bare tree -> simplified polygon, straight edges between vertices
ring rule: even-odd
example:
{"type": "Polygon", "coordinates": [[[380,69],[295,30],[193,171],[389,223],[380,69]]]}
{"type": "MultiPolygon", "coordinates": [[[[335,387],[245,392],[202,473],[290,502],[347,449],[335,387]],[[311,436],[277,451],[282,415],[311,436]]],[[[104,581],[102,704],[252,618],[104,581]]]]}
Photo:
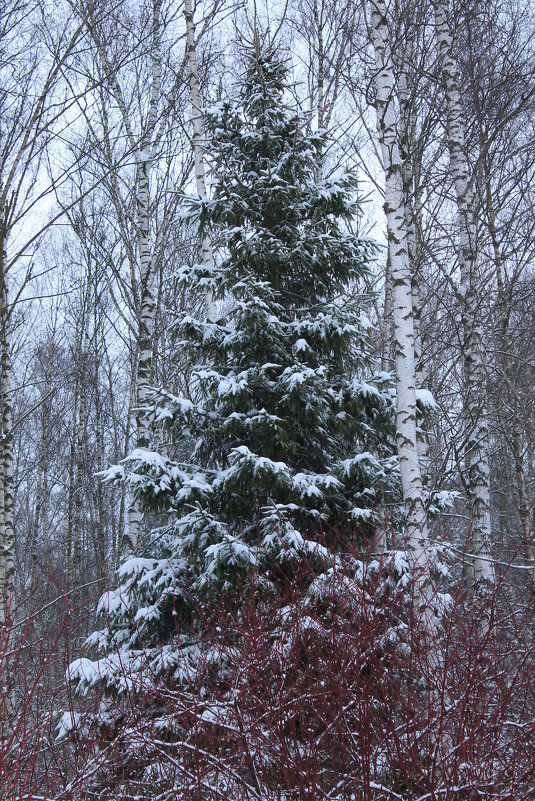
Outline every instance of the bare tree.
{"type": "MultiPolygon", "coordinates": [[[[203,132],[199,75],[197,56],[197,46],[193,7],[191,0],[184,0],[184,14],[186,26],[186,53],[188,65],[188,78],[192,111],[192,119],[193,135],[192,142],[195,164],[195,178],[197,194],[202,199],[207,198],[205,160],[203,144],[203,132]]],[[[209,272],[214,270],[214,260],[212,246],[209,237],[205,234],[202,238],[199,248],[199,262],[207,267],[209,272]]],[[[211,289],[206,288],[206,317],[210,320],[215,319],[216,309],[211,289]]],[[[213,8],[212,14],[216,13],[219,0],[213,8]]]]}
{"type": "Polygon", "coordinates": [[[447,132],[452,176],[455,188],[458,217],[459,244],[458,248],[463,306],[464,411],[469,427],[464,453],[470,513],[469,551],[474,554],[470,580],[476,585],[493,581],[492,563],[489,559],[491,535],[490,502],[489,433],[486,387],[486,356],[481,316],[480,294],[483,287],[478,253],[480,246],[478,239],[476,198],[466,162],[464,124],[459,83],[459,73],[453,47],[453,41],[447,7],[443,2],[434,2],[436,35],[440,56],[447,111],[447,132]]]}
{"type": "MultiPolygon", "coordinates": [[[[487,0],[474,11],[461,17],[463,21],[461,42],[463,63],[461,69],[465,87],[465,105],[470,113],[472,136],[469,145],[474,155],[472,182],[476,190],[480,212],[480,231],[485,243],[482,260],[486,260],[488,272],[495,275],[496,319],[494,366],[500,394],[490,410],[506,437],[512,457],[511,481],[516,499],[516,509],[524,558],[528,564],[535,564],[525,459],[525,446],[522,433],[523,401],[517,378],[526,363],[521,359],[517,365],[514,346],[515,330],[511,323],[516,286],[524,284],[533,257],[534,241],[525,223],[533,190],[531,159],[535,97],[534,81],[535,57],[529,29],[534,23],[530,7],[504,6],[491,0],[487,0]]],[[[530,573],[531,590],[535,591],[535,577],[530,573]]]]}
{"type": "Polygon", "coordinates": [[[375,75],[377,123],[385,180],[385,196],[384,209],[386,217],[393,300],[393,315],[396,376],[397,419],[396,431],[402,486],[407,520],[408,546],[418,567],[425,567],[427,559],[427,526],[422,479],[417,446],[415,333],[414,328],[412,281],[407,240],[406,215],[403,191],[403,167],[400,153],[398,123],[396,117],[396,94],[394,68],[390,47],[389,14],[384,0],[370,0],[370,33],[374,48],[376,69],[375,75]]]}
{"type": "MultiPolygon", "coordinates": [[[[171,225],[175,222],[180,197],[178,190],[189,171],[190,162],[180,151],[183,141],[177,134],[182,124],[179,120],[184,64],[183,58],[175,66],[171,33],[162,41],[163,34],[174,21],[175,9],[166,9],[164,17],[161,0],[155,0],[139,10],[138,35],[127,27],[121,52],[117,52],[114,25],[119,23],[120,7],[104,23],[89,12],[89,29],[95,50],[80,68],[98,80],[95,109],[81,108],[86,128],[85,141],[91,143],[91,163],[86,167],[102,178],[102,186],[109,203],[109,223],[116,232],[114,251],[101,254],[106,260],[111,274],[110,290],[130,334],[134,368],[132,376],[132,412],[134,420],[134,448],[149,448],[150,436],[146,408],[154,375],[155,333],[161,287],[159,283],[171,225]]],[[[142,527],[142,512],[134,491],[129,498],[121,549],[123,556],[137,552],[142,527]]],[[[127,431],[126,450],[133,444],[127,431]]]]}
{"type": "MultiPolygon", "coordinates": [[[[64,168],[49,181],[42,175],[46,148],[55,138],[64,123],[64,116],[73,103],[73,98],[58,91],[63,70],[82,38],[85,20],[76,27],[69,21],[51,31],[44,6],[40,3],[29,3],[13,0],[4,4],[0,36],[0,112],[2,119],[0,137],[0,320],[1,408],[2,434],[0,440],[0,627],[9,626],[13,602],[14,575],[13,420],[13,399],[11,381],[11,334],[17,302],[34,275],[33,254],[41,236],[58,219],[45,216],[45,222],[34,224],[30,234],[25,233],[35,213],[50,194],[53,184],[66,178],[64,168]]],[[[9,718],[5,697],[0,715],[3,738],[9,718]]]]}

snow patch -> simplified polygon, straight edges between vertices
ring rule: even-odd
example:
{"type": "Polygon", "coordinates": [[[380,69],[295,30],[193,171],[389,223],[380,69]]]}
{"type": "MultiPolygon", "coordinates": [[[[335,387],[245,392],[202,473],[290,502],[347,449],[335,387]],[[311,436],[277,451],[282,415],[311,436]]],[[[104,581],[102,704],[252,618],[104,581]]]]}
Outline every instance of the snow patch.
{"type": "Polygon", "coordinates": [[[416,401],[422,406],[431,410],[436,410],[437,406],[436,402],[431,392],[427,389],[416,389],[416,401]]]}

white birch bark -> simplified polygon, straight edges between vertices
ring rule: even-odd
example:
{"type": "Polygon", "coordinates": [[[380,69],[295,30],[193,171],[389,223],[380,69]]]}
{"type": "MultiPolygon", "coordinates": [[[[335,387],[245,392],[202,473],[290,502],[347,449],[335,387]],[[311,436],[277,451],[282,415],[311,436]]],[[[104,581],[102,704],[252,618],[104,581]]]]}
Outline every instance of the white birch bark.
{"type": "Polygon", "coordinates": [[[463,313],[464,343],[463,351],[464,367],[464,412],[469,430],[464,455],[471,518],[468,549],[474,556],[468,567],[467,576],[471,585],[475,587],[493,582],[494,576],[490,552],[491,530],[490,502],[489,436],[486,389],[486,356],[479,304],[483,287],[478,262],[476,199],[468,174],[468,166],[465,154],[465,136],[459,85],[459,72],[453,49],[453,40],[449,24],[447,4],[434,0],[435,23],[446,101],[448,143],[450,156],[450,164],[456,195],[459,240],[458,245],[463,313]]]}
{"type": "MultiPolygon", "coordinates": [[[[418,390],[426,386],[428,377],[424,359],[421,319],[422,302],[421,291],[422,274],[421,267],[422,247],[419,234],[421,217],[421,207],[415,185],[414,155],[415,149],[413,137],[416,110],[410,96],[409,88],[414,78],[413,61],[415,54],[412,26],[409,21],[407,28],[407,38],[402,55],[394,59],[397,66],[397,79],[399,95],[400,139],[400,153],[402,161],[402,176],[408,256],[411,273],[411,284],[414,330],[414,339],[416,386],[418,390]]],[[[418,427],[417,445],[423,485],[426,486],[429,467],[429,453],[427,433],[418,427]]],[[[408,4],[408,13],[414,13],[413,4],[408,4]]]]}
{"type": "Polygon", "coordinates": [[[412,287],[406,231],[406,215],[403,196],[402,163],[399,147],[399,135],[395,109],[395,92],[393,63],[390,49],[387,10],[384,0],[370,0],[371,24],[370,29],[375,52],[376,72],[376,101],[377,121],[385,178],[385,197],[384,208],[386,216],[391,275],[397,398],[396,430],[402,487],[407,521],[407,545],[416,566],[422,569],[427,568],[427,524],[417,444],[415,366],[415,339],[412,303],[412,287]]]}
{"type": "MultiPolygon", "coordinates": [[[[137,217],[137,234],[140,273],[139,284],[138,328],[137,343],[138,348],[136,379],[136,448],[148,448],[150,444],[150,432],[145,410],[149,402],[149,392],[153,368],[152,351],[155,322],[155,268],[150,233],[150,171],[153,161],[152,149],[158,120],[158,108],[161,91],[161,58],[160,25],[161,0],[153,0],[151,56],[151,87],[149,107],[146,121],[139,146],[135,152],[137,197],[136,195],[137,217]]],[[[127,533],[123,547],[125,555],[137,552],[142,523],[142,513],[138,499],[133,494],[129,502],[127,533]]]]}
{"type": "MultiPolygon", "coordinates": [[[[402,61],[398,60],[397,77],[399,96],[400,122],[400,147],[402,163],[402,180],[403,186],[409,263],[411,268],[414,328],[415,334],[415,353],[417,380],[417,387],[423,387],[426,382],[427,378],[423,357],[423,348],[421,336],[421,272],[420,268],[421,250],[419,235],[418,217],[421,213],[417,197],[415,196],[413,158],[414,144],[411,130],[414,123],[414,116],[415,111],[411,104],[408,87],[411,76],[407,76],[406,71],[410,66],[406,60],[402,61]]],[[[411,49],[412,42],[408,41],[407,47],[411,49]]]]}
{"type": "Polygon", "coordinates": [[[392,282],[390,258],[390,253],[387,252],[384,281],[385,286],[384,293],[383,318],[381,340],[381,369],[387,372],[391,371],[394,360],[393,337],[392,291],[392,282]]]}
{"type": "MultiPolygon", "coordinates": [[[[203,142],[203,132],[200,95],[200,90],[193,13],[192,0],[184,0],[184,14],[186,25],[186,53],[188,65],[188,75],[192,112],[192,122],[193,134],[192,143],[194,155],[196,190],[201,201],[207,198],[206,183],[206,177],[203,142]]],[[[208,267],[211,272],[214,267],[214,260],[211,242],[208,236],[204,234],[201,239],[199,247],[199,263],[208,267]]],[[[205,299],[207,320],[215,320],[217,310],[211,290],[207,289],[205,299]]]]}
{"type": "Polygon", "coordinates": [[[325,56],[323,34],[323,29],[324,25],[323,18],[323,14],[320,15],[318,0],[314,0],[313,7],[313,17],[317,39],[317,78],[316,82],[317,102],[317,120],[318,130],[323,130],[325,126],[325,89],[324,85],[325,79],[325,56]]]}
{"type": "MultiPolygon", "coordinates": [[[[314,0],[312,12],[316,38],[317,56],[316,98],[317,112],[317,123],[318,131],[324,131],[326,123],[325,82],[325,53],[323,33],[324,25],[323,14],[324,8],[322,2],[321,7],[321,14],[318,0],[314,0]]],[[[318,155],[318,163],[316,177],[318,182],[322,180],[323,176],[323,146],[318,155]]]]}

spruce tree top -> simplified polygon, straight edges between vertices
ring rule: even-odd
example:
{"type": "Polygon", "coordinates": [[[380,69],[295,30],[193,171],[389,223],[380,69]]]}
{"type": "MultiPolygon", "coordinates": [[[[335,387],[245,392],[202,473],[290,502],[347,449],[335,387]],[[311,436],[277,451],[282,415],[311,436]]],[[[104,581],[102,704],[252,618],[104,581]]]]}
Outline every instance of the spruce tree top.
{"type": "Polygon", "coordinates": [[[370,246],[341,229],[340,222],[352,220],[358,210],[355,200],[356,183],[352,176],[347,175],[328,181],[318,180],[320,154],[324,143],[322,135],[305,132],[302,120],[283,102],[287,76],[285,65],[274,52],[249,53],[249,63],[238,104],[221,103],[213,107],[206,116],[209,152],[215,178],[214,199],[203,207],[200,217],[201,229],[210,234],[215,242],[229,252],[218,274],[226,292],[232,279],[251,278],[270,282],[272,289],[279,293],[282,304],[290,313],[303,307],[303,303],[321,304],[364,274],[370,246]]]}

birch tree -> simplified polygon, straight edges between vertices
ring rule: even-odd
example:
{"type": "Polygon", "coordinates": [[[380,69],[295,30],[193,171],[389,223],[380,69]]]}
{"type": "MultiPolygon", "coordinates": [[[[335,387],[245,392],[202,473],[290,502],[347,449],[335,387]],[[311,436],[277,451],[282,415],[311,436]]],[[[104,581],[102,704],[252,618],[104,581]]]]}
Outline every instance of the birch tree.
{"type": "MultiPolygon", "coordinates": [[[[399,106],[399,145],[402,164],[402,179],[408,254],[411,276],[416,375],[416,390],[427,390],[429,384],[428,357],[425,339],[426,322],[425,318],[424,273],[428,261],[423,198],[428,194],[426,160],[435,149],[432,140],[438,138],[438,124],[435,99],[436,92],[428,59],[428,33],[425,23],[426,5],[417,0],[407,0],[401,3],[394,3],[391,15],[392,55],[399,106]]],[[[425,486],[429,481],[431,459],[428,426],[431,422],[433,404],[427,392],[420,394],[420,415],[417,440],[422,478],[425,486]]]]}
{"type": "Polygon", "coordinates": [[[400,155],[393,60],[389,44],[390,36],[386,3],[382,0],[370,0],[370,32],[375,54],[375,75],[377,126],[380,142],[385,181],[384,211],[386,216],[391,275],[396,376],[397,429],[396,433],[407,525],[407,544],[417,566],[424,569],[427,561],[427,525],[423,486],[417,446],[415,337],[412,292],[412,280],[407,241],[406,221],[407,217],[404,201],[402,163],[400,155]]]}
{"type": "Polygon", "coordinates": [[[402,3],[395,3],[392,13],[391,34],[393,38],[392,55],[399,106],[399,143],[401,160],[409,262],[411,266],[417,383],[418,388],[424,387],[428,380],[426,360],[424,354],[422,316],[422,288],[425,248],[422,239],[424,229],[422,200],[425,188],[422,182],[425,178],[424,152],[429,150],[433,136],[437,136],[438,121],[433,107],[432,82],[429,77],[430,67],[428,63],[427,41],[428,37],[425,25],[425,8],[419,0],[407,0],[402,3]]]}
{"type": "Polygon", "coordinates": [[[435,25],[446,103],[446,125],[452,178],[454,183],[458,221],[458,254],[460,274],[464,336],[463,349],[464,373],[464,412],[468,426],[464,455],[470,517],[468,548],[472,561],[468,570],[469,581],[476,587],[494,580],[489,548],[491,539],[489,446],[489,430],[486,386],[487,378],[485,345],[481,318],[480,297],[483,287],[478,259],[477,204],[473,184],[469,179],[469,171],[465,154],[465,135],[459,81],[459,72],[455,56],[447,5],[434,0],[435,25]]]}
{"type": "MultiPolygon", "coordinates": [[[[203,142],[203,131],[199,74],[197,56],[197,43],[195,33],[194,13],[191,0],[184,0],[184,15],[186,26],[186,53],[188,65],[188,79],[192,111],[191,121],[193,130],[192,145],[194,154],[196,191],[199,198],[203,200],[207,199],[205,162],[203,142]]],[[[206,232],[201,239],[199,249],[199,263],[205,266],[209,275],[214,270],[214,260],[211,242],[206,232]]],[[[210,286],[206,287],[205,293],[207,321],[215,319],[217,309],[210,286]]],[[[217,2],[214,8],[214,13],[217,8],[217,2]]]]}

